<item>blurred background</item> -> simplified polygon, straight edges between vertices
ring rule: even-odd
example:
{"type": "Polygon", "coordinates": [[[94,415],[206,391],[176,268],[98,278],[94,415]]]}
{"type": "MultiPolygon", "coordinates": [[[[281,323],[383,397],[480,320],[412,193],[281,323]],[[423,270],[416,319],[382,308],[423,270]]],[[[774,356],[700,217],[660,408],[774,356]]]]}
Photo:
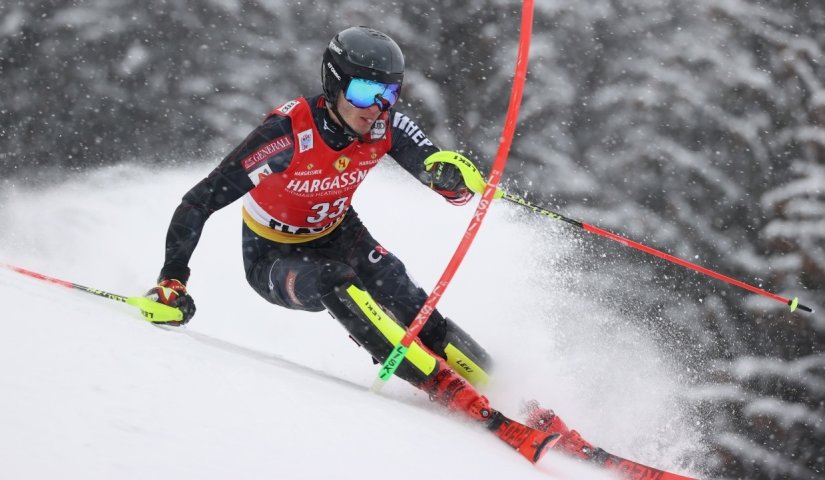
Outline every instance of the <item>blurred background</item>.
{"type": "MultiPolygon", "coordinates": [[[[611,294],[599,299],[632,317],[675,352],[695,395],[688,400],[712,450],[711,467],[714,478],[809,479],[825,477],[825,196],[825,8],[822,1],[768,0],[590,0],[537,0],[528,76],[519,122],[504,180],[506,189],[569,216],[590,223],[813,307],[816,313],[790,312],[785,306],[601,238],[571,230],[582,241],[581,277],[600,281],[611,294]]],[[[496,152],[509,96],[518,41],[521,2],[508,0],[301,1],[179,0],[6,1],[0,4],[0,191],[49,184],[102,167],[129,162],[163,167],[218,163],[273,107],[297,96],[320,94],[320,56],[331,36],[351,25],[367,25],[386,32],[397,41],[406,55],[407,71],[400,110],[413,116],[440,147],[461,150],[487,170],[496,152]]],[[[554,246],[535,245],[538,262],[554,246]]]]}

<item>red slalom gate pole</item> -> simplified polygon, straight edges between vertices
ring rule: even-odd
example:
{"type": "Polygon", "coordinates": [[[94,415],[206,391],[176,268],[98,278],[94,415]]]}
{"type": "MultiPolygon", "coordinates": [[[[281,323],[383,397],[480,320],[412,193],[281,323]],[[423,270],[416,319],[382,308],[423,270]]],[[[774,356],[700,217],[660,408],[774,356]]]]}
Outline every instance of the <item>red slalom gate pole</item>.
{"type": "Polygon", "coordinates": [[[591,233],[610,239],[624,245],[644,252],[701,273],[785,304],[789,306],[791,313],[797,309],[812,313],[813,309],[799,303],[798,298],[788,299],[714,271],[696,264],[668,254],[589,224],[568,218],[560,214],[533,204],[523,199],[505,192],[501,197],[509,201],[528,208],[535,212],[580,228],[591,233]]]}
{"type": "Polygon", "coordinates": [[[492,202],[505,167],[514,134],[525,81],[527,72],[529,48],[532,30],[533,14],[533,0],[524,0],[521,19],[520,35],[514,79],[503,131],[497,154],[492,167],[490,178],[480,200],[472,219],[451,259],[438,282],[400,341],[390,353],[379,372],[378,377],[371,388],[377,392],[394,373],[406,355],[407,350],[425,325],[451,281],[469,249],[492,202]]]}

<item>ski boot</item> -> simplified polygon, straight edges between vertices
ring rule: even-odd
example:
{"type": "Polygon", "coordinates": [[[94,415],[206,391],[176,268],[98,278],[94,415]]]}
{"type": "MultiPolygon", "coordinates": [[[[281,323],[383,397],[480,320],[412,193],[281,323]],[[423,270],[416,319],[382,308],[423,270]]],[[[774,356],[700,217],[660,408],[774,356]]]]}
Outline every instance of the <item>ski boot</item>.
{"type": "Polygon", "coordinates": [[[429,394],[431,400],[440,404],[452,411],[459,411],[476,421],[480,422],[500,439],[516,450],[531,462],[536,463],[555,443],[560,436],[554,432],[548,432],[529,427],[508,418],[491,407],[487,398],[479,394],[472,385],[450,368],[442,358],[437,357],[438,364],[436,373],[418,387],[429,394]]]}

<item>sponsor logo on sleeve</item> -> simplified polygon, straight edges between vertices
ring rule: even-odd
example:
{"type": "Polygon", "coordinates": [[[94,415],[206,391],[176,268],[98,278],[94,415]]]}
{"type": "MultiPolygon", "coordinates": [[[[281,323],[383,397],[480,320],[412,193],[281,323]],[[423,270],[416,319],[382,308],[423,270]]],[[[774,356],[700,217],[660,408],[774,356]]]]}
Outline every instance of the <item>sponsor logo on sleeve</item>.
{"type": "Polygon", "coordinates": [[[410,118],[403,114],[396,112],[393,121],[393,127],[402,130],[414,143],[420,147],[427,145],[434,145],[426,136],[423,132],[410,118]]]}
{"type": "Polygon", "coordinates": [[[242,160],[242,167],[248,172],[255,170],[274,156],[283,151],[293,146],[292,138],[288,135],[284,135],[266,144],[242,160]]]}
{"type": "Polygon", "coordinates": [[[313,149],[313,133],[311,129],[309,129],[298,133],[299,149],[299,154],[309,150],[313,149]]]}

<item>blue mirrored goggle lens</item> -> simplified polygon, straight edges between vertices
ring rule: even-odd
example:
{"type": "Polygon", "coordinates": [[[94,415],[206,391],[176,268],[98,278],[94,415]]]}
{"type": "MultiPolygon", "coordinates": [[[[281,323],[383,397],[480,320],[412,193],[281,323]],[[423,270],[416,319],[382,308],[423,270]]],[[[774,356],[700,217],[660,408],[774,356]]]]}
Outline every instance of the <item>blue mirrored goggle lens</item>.
{"type": "Polygon", "coordinates": [[[360,108],[367,108],[373,105],[378,105],[381,110],[386,110],[398,101],[401,85],[399,84],[387,84],[371,80],[357,78],[353,78],[348,85],[345,95],[346,100],[350,102],[353,106],[360,108]]]}

